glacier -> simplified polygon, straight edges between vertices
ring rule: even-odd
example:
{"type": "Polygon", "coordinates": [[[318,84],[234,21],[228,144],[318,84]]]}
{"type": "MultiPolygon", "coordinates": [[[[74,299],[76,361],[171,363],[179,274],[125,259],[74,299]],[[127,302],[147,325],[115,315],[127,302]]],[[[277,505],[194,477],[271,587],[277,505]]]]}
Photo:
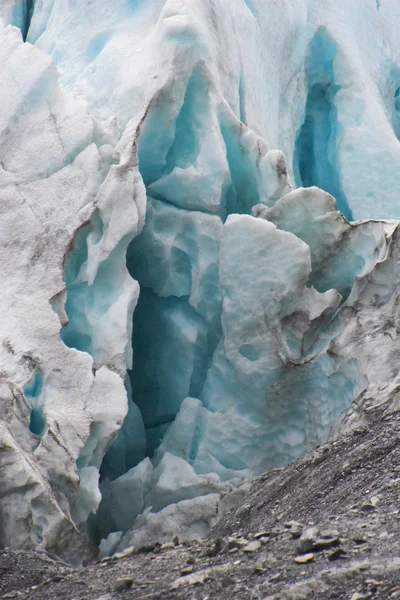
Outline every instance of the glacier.
{"type": "Polygon", "coordinates": [[[68,0],[3,0],[0,4],[0,190],[1,354],[0,546],[37,546],[78,563],[99,547],[101,555],[172,538],[190,539],[202,536],[248,491],[252,477],[292,461],[328,438],[357,425],[361,406],[384,401],[399,384],[398,342],[400,182],[400,7],[395,0],[338,0],[271,3],[266,0],[68,0]]]}

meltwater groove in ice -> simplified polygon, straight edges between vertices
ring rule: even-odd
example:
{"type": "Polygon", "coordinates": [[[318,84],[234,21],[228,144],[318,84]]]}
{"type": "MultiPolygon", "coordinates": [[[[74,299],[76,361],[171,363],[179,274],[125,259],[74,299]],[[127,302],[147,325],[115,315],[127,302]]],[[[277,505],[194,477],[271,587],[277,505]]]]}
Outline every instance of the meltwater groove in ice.
{"type": "Polygon", "coordinates": [[[335,105],[335,97],[340,89],[335,82],[334,71],[334,62],[337,51],[337,45],[324,28],[316,33],[309,46],[305,70],[307,78],[307,97],[304,122],[298,135],[296,142],[294,160],[294,169],[298,185],[306,187],[317,186],[332,194],[336,199],[337,207],[348,220],[352,220],[352,214],[341,186],[340,177],[340,170],[337,157],[337,149],[341,141],[341,134],[337,119],[337,109],[335,105]]]}
{"type": "Polygon", "coordinates": [[[40,369],[34,369],[31,380],[26,383],[23,389],[24,397],[31,403],[31,409],[29,421],[29,430],[33,435],[42,436],[46,429],[46,419],[38,402],[43,388],[43,376],[40,369]]]}

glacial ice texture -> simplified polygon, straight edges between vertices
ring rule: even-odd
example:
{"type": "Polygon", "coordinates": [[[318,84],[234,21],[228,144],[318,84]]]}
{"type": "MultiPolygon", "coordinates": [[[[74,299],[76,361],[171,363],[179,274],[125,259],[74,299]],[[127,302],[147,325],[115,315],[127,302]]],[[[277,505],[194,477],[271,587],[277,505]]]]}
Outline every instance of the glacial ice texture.
{"type": "Polygon", "coordinates": [[[1,445],[0,545],[36,545],[77,560],[88,552],[88,540],[99,545],[103,554],[177,535],[188,539],[203,535],[247,490],[251,477],[292,460],[326,439],[336,419],[335,431],[353,426],[358,417],[357,406],[372,396],[382,402],[398,384],[398,325],[400,182],[400,7],[396,0],[326,0],[281,1],[265,8],[265,0],[98,0],[94,3],[59,0],[4,0],[0,6],[0,85],[1,305],[1,445]]]}

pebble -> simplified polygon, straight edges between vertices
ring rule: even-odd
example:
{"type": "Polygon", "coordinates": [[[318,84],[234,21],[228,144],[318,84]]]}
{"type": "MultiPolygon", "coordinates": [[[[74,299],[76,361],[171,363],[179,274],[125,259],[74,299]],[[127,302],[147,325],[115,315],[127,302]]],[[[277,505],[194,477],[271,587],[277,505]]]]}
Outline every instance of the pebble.
{"type": "Polygon", "coordinates": [[[338,537],[334,537],[336,538],[320,538],[316,539],[313,545],[313,549],[317,550],[321,550],[329,548],[333,546],[337,546],[338,545],[340,541],[338,537]]]}
{"type": "Polygon", "coordinates": [[[289,533],[295,538],[296,538],[300,537],[303,529],[303,527],[301,523],[294,521],[289,521],[284,524],[284,527],[289,530],[289,533]]]}
{"type": "Polygon", "coordinates": [[[259,539],[265,537],[269,537],[271,534],[271,532],[269,531],[261,531],[254,534],[254,539],[259,539]]]}
{"type": "Polygon", "coordinates": [[[170,549],[171,549],[175,548],[175,544],[169,542],[161,545],[160,550],[163,551],[170,549]]]}
{"type": "Polygon", "coordinates": [[[254,573],[261,574],[265,573],[266,571],[266,569],[261,565],[256,565],[254,568],[254,573]]]}
{"type": "Polygon", "coordinates": [[[347,558],[347,553],[345,549],[338,547],[340,548],[336,548],[333,552],[328,555],[328,560],[332,561],[340,559],[344,559],[347,558]]]}
{"type": "Polygon", "coordinates": [[[352,538],[355,544],[360,545],[366,544],[367,542],[367,538],[362,536],[357,536],[352,538]]]}
{"type": "Polygon", "coordinates": [[[214,557],[218,555],[226,544],[224,542],[221,538],[218,538],[212,546],[206,552],[206,556],[210,557],[214,557]]]}
{"type": "Polygon", "coordinates": [[[118,591],[123,591],[131,588],[133,584],[133,580],[130,578],[117,578],[115,582],[115,590],[118,591]]]}
{"type": "Polygon", "coordinates": [[[301,528],[303,527],[301,523],[292,520],[284,523],[284,527],[288,529],[297,528],[301,528]]]}
{"type": "Polygon", "coordinates": [[[172,586],[172,589],[176,589],[182,585],[186,584],[193,585],[199,585],[203,584],[208,580],[211,569],[200,571],[196,573],[190,574],[180,578],[175,581],[172,586]]]}
{"type": "Polygon", "coordinates": [[[244,538],[240,538],[229,536],[225,547],[228,548],[235,547],[239,548],[248,544],[248,540],[244,538]]]}
{"type": "Polygon", "coordinates": [[[311,550],[322,550],[330,548],[330,547],[339,545],[340,542],[338,530],[327,530],[321,533],[319,531],[316,527],[312,527],[305,530],[301,536],[297,546],[298,550],[301,554],[307,553],[311,550]]]}
{"type": "Polygon", "coordinates": [[[329,529],[322,531],[320,535],[321,538],[335,538],[339,537],[339,531],[335,529],[329,529]]]}
{"type": "Polygon", "coordinates": [[[303,532],[297,545],[298,550],[302,555],[313,549],[315,541],[319,534],[318,528],[314,527],[310,527],[303,532]]]}
{"type": "Polygon", "coordinates": [[[312,553],[308,553],[297,557],[294,559],[296,563],[301,564],[303,564],[311,562],[314,560],[314,554],[312,553]]]}
{"type": "Polygon", "coordinates": [[[135,553],[136,551],[135,547],[131,546],[132,547],[129,547],[125,550],[121,552],[117,553],[116,553],[111,557],[109,558],[114,559],[121,559],[131,555],[135,553]]]}
{"type": "Polygon", "coordinates": [[[261,543],[257,540],[255,541],[249,542],[243,549],[244,552],[248,553],[257,552],[261,547],[261,543]]]}
{"type": "Polygon", "coordinates": [[[367,502],[363,504],[362,504],[360,508],[361,511],[366,512],[372,512],[376,510],[376,505],[367,502]]]}

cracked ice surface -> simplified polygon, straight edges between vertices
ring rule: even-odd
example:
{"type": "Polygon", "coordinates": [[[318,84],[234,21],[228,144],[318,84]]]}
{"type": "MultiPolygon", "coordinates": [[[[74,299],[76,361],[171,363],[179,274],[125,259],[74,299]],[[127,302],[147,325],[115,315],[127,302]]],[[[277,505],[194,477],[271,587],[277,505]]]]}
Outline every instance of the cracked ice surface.
{"type": "Polygon", "coordinates": [[[400,8],[395,0],[375,4],[375,0],[283,1],[265,9],[265,0],[98,0],[94,3],[59,0],[7,0],[0,5],[0,18],[20,28],[29,43],[24,44],[16,27],[0,28],[0,64],[4,85],[0,87],[0,155],[2,313],[6,318],[1,330],[2,441],[1,545],[39,544],[56,553],[84,555],[86,535],[105,553],[178,535],[188,538],[200,536],[245,493],[250,477],[294,459],[325,439],[339,414],[336,429],[351,427],[358,419],[357,405],[372,396],[382,401],[398,383],[397,303],[400,136],[400,47],[397,28],[400,8]]]}

